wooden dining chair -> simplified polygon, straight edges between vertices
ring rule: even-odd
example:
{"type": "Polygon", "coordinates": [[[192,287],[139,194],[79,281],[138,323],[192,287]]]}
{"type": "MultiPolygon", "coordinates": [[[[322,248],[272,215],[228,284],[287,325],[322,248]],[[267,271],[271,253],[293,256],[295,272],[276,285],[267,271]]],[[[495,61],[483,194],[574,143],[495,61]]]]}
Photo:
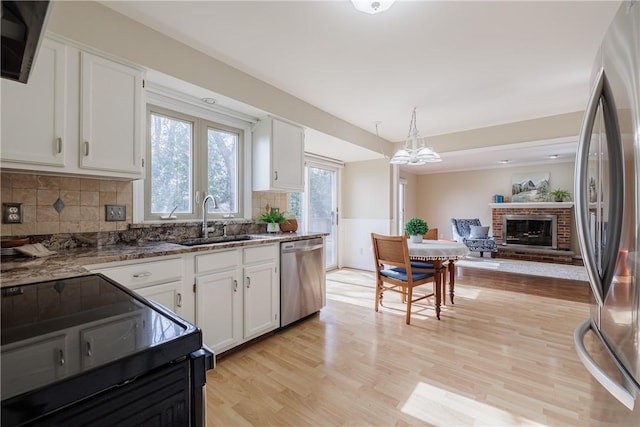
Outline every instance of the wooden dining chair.
{"type": "Polygon", "coordinates": [[[435,272],[418,271],[412,268],[408,250],[407,241],[404,236],[387,236],[371,233],[375,260],[376,281],[375,311],[378,312],[383,298],[383,292],[387,290],[400,293],[406,305],[406,324],[410,324],[411,310],[412,304],[423,299],[433,296],[439,297],[440,290],[435,287],[435,272]],[[434,283],[434,291],[425,295],[420,295],[414,298],[413,288],[429,283],[434,283]]]}
{"type": "Polygon", "coordinates": [[[438,240],[438,229],[436,228],[430,228],[428,231],[428,232],[423,235],[423,239],[428,240],[438,240]]]}

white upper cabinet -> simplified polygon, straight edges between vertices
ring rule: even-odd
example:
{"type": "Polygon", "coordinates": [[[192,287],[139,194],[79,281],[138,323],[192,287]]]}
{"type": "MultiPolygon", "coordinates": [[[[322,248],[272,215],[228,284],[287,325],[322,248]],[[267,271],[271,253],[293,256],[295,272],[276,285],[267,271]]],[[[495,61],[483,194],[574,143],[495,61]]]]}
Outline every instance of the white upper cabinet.
{"type": "Polygon", "coordinates": [[[253,171],[253,191],[269,191],[300,192],[304,191],[304,129],[296,125],[274,118],[269,117],[259,122],[253,132],[253,149],[252,153],[253,171]]]}
{"type": "Polygon", "coordinates": [[[141,71],[86,52],[81,52],[81,126],[80,137],[81,153],[80,162],[82,168],[136,174],[142,174],[142,164],[141,143],[142,139],[143,75],[141,71]]]}
{"type": "Polygon", "coordinates": [[[2,113],[0,166],[5,169],[130,179],[143,178],[144,104],[143,73],[141,69],[83,51],[57,36],[49,36],[44,38],[36,59],[34,68],[27,84],[16,83],[2,78],[2,113]]]}
{"type": "Polygon", "coordinates": [[[27,164],[51,166],[58,170],[65,165],[65,150],[70,149],[66,131],[66,107],[67,51],[64,45],[52,40],[44,39],[38,53],[38,57],[27,84],[20,83],[5,79],[1,79],[1,102],[2,108],[1,145],[0,157],[3,168],[6,162],[15,162],[17,167],[23,167],[27,164]]]}

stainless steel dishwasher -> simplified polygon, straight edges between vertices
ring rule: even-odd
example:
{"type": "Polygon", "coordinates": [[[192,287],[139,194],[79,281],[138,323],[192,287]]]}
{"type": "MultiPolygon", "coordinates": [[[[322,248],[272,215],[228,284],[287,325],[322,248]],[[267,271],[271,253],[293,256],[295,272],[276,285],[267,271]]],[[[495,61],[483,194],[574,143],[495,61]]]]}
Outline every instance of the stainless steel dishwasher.
{"type": "Polygon", "coordinates": [[[325,304],[325,286],[324,247],[322,237],[304,240],[281,243],[281,327],[285,326],[320,310],[325,304]]]}

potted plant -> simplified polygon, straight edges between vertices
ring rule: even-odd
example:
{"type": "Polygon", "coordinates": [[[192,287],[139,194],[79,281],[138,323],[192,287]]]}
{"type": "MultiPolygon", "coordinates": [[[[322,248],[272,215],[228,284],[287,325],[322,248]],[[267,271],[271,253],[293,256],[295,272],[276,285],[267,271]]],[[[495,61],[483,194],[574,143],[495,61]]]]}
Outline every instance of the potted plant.
{"type": "Polygon", "coordinates": [[[565,190],[560,189],[556,189],[556,190],[549,192],[549,194],[553,199],[554,201],[558,202],[569,201],[571,200],[571,196],[569,192],[565,190]]]}
{"type": "Polygon", "coordinates": [[[280,230],[279,225],[288,222],[285,216],[279,209],[275,208],[271,208],[268,212],[266,212],[260,216],[259,220],[267,223],[267,232],[279,232],[280,230]]]}
{"type": "Polygon", "coordinates": [[[419,218],[415,217],[410,219],[409,219],[405,225],[405,232],[410,236],[411,242],[416,243],[422,243],[423,235],[427,233],[429,229],[427,222],[419,218]]]}

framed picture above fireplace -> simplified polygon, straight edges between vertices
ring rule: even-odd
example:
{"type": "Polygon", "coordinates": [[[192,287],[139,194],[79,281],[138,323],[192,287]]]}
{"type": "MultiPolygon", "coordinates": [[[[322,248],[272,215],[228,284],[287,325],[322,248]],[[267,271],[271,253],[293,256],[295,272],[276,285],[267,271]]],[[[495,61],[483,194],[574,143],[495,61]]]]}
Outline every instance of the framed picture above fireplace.
{"type": "Polygon", "coordinates": [[[549,172],[529,172],[525,173],[517,173],[512,176],[512,202],[534,202],[547,200],[549,188],[549,172]]]}

